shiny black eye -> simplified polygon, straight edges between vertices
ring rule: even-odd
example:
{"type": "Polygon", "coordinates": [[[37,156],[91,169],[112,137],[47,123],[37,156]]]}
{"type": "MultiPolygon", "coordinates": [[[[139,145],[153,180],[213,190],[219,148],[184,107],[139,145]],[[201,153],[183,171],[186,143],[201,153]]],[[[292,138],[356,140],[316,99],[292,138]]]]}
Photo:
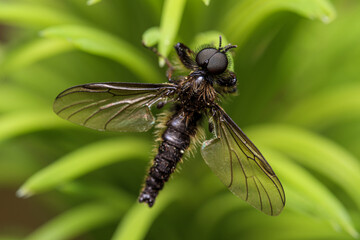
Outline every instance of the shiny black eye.
{"type": "Polygon", "coordinates": [[[204,68],[208,71],[213,74],[219,74],[223,73],[226,69],[228,65],[228,60],[226,54],[222,52],[219,52],[219,50],[214,48],[205,48],[198,53],[196,57],[196,61],[198,65],[204,68]]]}
{"type": "Polygon", "coordinates": [[[216,52],[209,60],[209,64],[208,62],[207,68],[209,72],[215,74],[219,74],[223,73],[226,69],[228,65],[228,62],[227,57],[224,53],[220,52],[216,52]]]}
{"type": "Polygon", "coordinates": [[[214,48],[206,48],[204,49],[203,49],[198,53],[196,57],[196,61],[199,66],[206,67],[208,63],[210,58],[216,53],[218,52],[218,50],[214,48]]]}

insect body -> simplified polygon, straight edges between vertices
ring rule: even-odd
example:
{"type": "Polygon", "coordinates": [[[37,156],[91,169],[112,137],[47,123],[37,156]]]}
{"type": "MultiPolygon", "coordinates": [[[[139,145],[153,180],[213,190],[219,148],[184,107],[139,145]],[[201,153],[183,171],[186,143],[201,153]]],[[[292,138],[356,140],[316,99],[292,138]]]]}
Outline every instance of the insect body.
{"type": "Polygon", "coordinates": [[[270,215],[278,215],[283,209],[285,202],[285,196],[281,183],[266,160],[255,146],[219,105],[219,96],[236,91],[236,75],[227,69],[229,65],[227,51],[237,46],[230,44],[221,48],[221,36],[219,47],[205,47],[196,53],[182,43],[178,43],[175,47],[176,52],[182,64],[191,71],[188,76],[172,77],[173,68],[167,60],[169,67],[168,77],[170,83],[158,84],[126,83],[96,83],[77,86],[70,88],[59,94],[54,103],[54,111],[60,116],[75,123],[98,130],[121,131],[147,131],[152,127],[155,121],[150,109],[155,104],[160,108],[166,103],[171,102],[173,106],[172,112],[167,121],[160,140],[158,151],[145,181],[145,185],[139,196],[139,201],[147,203],[151,208],[159,192],[174,171],[177,164],[191,144],[200,124],[206,116],[209,120],[209,129],[214,134],[214,138],[204,142],[201,149],[201,153],[205,161],[218,177],[234,194],[248,202],[256,208],[270,215]]]}

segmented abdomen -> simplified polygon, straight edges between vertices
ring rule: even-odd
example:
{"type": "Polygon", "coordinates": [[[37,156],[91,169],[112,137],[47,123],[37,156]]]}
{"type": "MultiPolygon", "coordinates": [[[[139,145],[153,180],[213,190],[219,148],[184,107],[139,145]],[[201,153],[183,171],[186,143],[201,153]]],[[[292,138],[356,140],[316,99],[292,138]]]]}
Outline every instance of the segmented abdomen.
{"type": "Polygon", "coordinates": [[[178,110],[166,124],[167,128],[162,135],[162,141],[159,147],[158,153],[154,159],[152,167],[150,168],[148,176],[145,181],[145,185],[139,197],[139,202],[146,202],[151,207],[154,203],[159,191],[163,188],[164,184],[169,178],[174,171],[178,162],[180,161],[185,151],[190,146],[190,138],[195,135],[198,121],[201,119],[201,114],[196,112],[185,112],[182,110],[178,110]]]}

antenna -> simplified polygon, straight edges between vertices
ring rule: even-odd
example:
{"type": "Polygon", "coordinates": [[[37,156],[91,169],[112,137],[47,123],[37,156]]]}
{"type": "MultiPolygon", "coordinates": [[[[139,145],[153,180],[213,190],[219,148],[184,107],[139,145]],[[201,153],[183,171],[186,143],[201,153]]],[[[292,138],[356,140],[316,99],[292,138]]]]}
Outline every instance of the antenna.
{"type": "Polygon", "coordinates": [[[238,45],[233,45],[229,44],[223,48],[223,52],[225,53],[229,50],[233,48],[236,48],[237,46],[238,45]]]}
{"type": "Polygon", "coordinates": [[[238,46],[236,45],[229,44],[224,47],[221,47],[222,43],[222,37],[223,36],[219,35],[219,51],[225,53],[229,50],[233,48],[235,48],[238,46]]]}

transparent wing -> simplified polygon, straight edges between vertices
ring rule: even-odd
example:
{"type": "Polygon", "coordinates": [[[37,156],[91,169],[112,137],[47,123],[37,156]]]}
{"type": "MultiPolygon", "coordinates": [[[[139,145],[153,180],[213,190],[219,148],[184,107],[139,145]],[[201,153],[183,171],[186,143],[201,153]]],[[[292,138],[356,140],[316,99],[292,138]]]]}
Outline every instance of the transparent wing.
{"type": "Polygon", "coordinates": [[[278,215],[282,210],[285,204],[285,196],[283,188],[279,180],[270,166],[260,152],[242,131],[224,111],[220,106],[216,106],[214,119],[216,138],[204,142],[201,151],[203,158],[212,170],[229,189],[233,193],[247,202],[259,210],[269,215],[278,215]]]}
{"type": "Polygon", "coordinates": [[[140,132],[149,130],[154,123],[154,118],[150,110],[151,106],[158,101],[165,100],[175,92],[176,86],[172,84],[153,84],[131,83],[95,83],[72,87],[59,94],[55,100],[53,107],[55,113],[61,117],[74,123],[82,125],[93,129],[106,131],[133,131],[140,132]]]}

